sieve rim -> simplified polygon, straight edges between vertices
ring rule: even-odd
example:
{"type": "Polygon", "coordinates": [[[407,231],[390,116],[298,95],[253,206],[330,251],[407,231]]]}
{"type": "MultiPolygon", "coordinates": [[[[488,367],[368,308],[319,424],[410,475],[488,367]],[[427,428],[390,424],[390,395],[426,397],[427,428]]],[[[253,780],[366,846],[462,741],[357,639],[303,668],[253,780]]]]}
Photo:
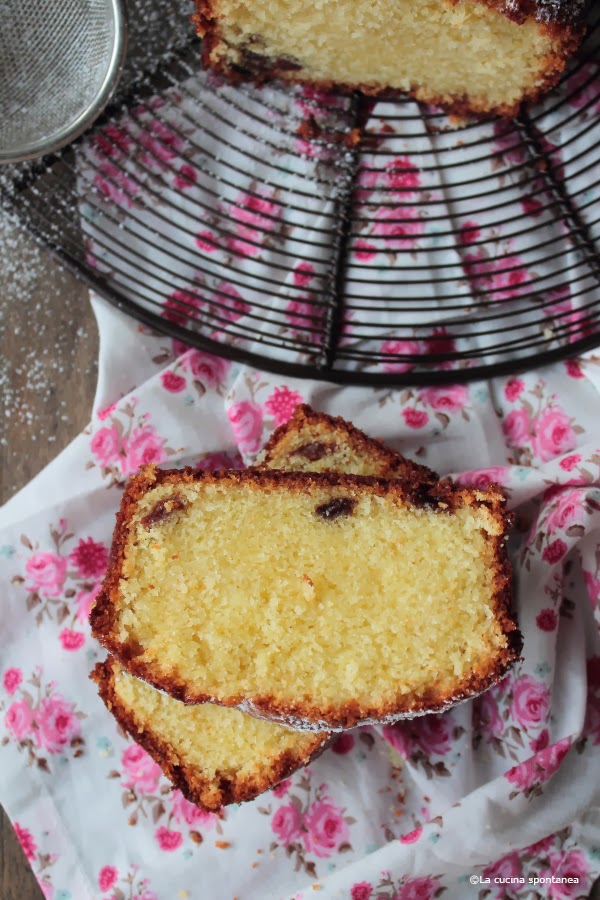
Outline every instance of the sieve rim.
{"type": "Polygon", "coordinates": [[[114,23],[114,40],[110,59],[104,79],[94,100],[83,113],[66,126],[50,135],[17,147],[5,149],[0,148],[0,163],[14,164],[45,156],[59,150],[74,140],[86,131],[105,108],[121,76],[125,61],[127,46],[128,16],[126,0],[111,0],[114,23]]]}

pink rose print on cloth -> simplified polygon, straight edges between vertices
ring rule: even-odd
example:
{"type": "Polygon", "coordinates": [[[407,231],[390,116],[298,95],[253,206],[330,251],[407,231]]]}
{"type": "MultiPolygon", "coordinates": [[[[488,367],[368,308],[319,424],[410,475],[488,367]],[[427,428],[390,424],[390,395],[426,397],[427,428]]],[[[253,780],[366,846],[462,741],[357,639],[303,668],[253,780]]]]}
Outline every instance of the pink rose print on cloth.
{"type": "Polygon", "coordinates": [[[289,790],[292,785],[292,781],[289,779],[285,779],[282,781],[272,789],[273,796],[280,798],[286,796],[289,790]]]}
{"type": "Polygon", "coordinates": [[[292,416],[297,405],[302,404],[304,401],[301,395],[296,391],[292,391],[285,386],[281,387],[276,387],[272,393],[264,404],[264,409],[267,414],[273,418],[275,427],[278,427],[288,422],[292,416]]]}
{"type": "Polygon", "coordinates": [[[250,401],[242,401],[229,406],[227,413],[239,449],[241,453],[255,454],[260,449],[263,423],[263,415],[261,407],[250,401]]]}
{"type": "Polygon", "coordinates": [[[420,838],[423,832],[423,827],[419,827],[415,829],[400,837],[400,842],[404,844],[409,844],[416,843],[420,838]]]}
{"type": "Polygon", "coordinates": [[[371,900],[373,889],[371,884],[363,881],[354,884],[351,888],[350,894],[351,900],[371,900]]]}
{"type": "Polygon", "coordinates": [[[533,446],[535,454],[544,462],[550,460],[572,449],[576,441],[576,433],[572,426],[572,420],[565,411],[556,406],[546,408],[535,422],[533,446]]]}
{"type": "Polygon", "coordinates": [[[303,818],[304,829],[302,836],[306,852],[325,859],[338,850],[341,845],[349,840],[349,828],[343,816],[343,810],[327,798],[315,801],[303,818]]]}
{"type": "Polygon", "coordinates": [[[465,729],[457,724],[450,712],[440,714],[432,714],[414,720],[383,727],[382,736],[402,757],[421,770],[431,779],[435,775],[449,775],[450,771],[444,759],[431,761],[430,757],[445,757],[452,751],[454,743],[463,737],[465,729]]]}
{"type": "MultiPolygon", "coordinates": [[[[482,695],[474,700],[473,709],[474,729],[476,734],[484,737],[487,743],[491,743],[498,740],[502,735],[504,728],[504,724],[495,694],[491,689],[482,695]]],[[[478,745],[480,738],[477,738],[478,745]]]]}
{"type": "Polygon", "coordinates": [[[106,865],[100,871],[98,877],[98,886],[102,892],[108,891],[118,880],[118,870],[113,866],[106,865]]]}
{"type": "Polygon", "coordinates": [[[571,741],[568,737],[559,742],[547,747],[528,759],[512,768],[506,773],[505,778],[520,791],[524,791],[527,797],[540,792],[541,785],[552,777],[558,770],[571,745],[571,741]]]}
{"type": "Polygon", "coordinates": [[[285,318],[290,327],[298,332],[301,340],[315,343],[319,342],[322,329],[322,323],[324,312],[319,295],[315,290],[308,291],[316,277],[315,269],[310,263],[302,262],[295,266],[292,278],[294,288],[297,288],[285,308],[285,318]]]}
{"type": "Polygon", "coordinates": [[[59,635],[59,639],[64,649],[68,651],[73,651],[81,649],[85,643],[85,636],[83,633],[74,631],[67,628],[61,631],[59,635]]]}
{"type": "Polygon", "coordinates": [[[512,691],[513,698],[511,708],[511,715],[521,726],[526,729],[532,726],[536,726],[545,721],[550,710],[550,695],[548,689],[544,683],[529,675],[523,675],[513,680],[512,691]]]}
{"type": "Polygon", "coordinates": [[[300,813],[296,806],[290,804],[279,808],[273,817],[271,826],[279,841],[286,846],[297,840],[301,835],[302,821],[300,813]]]}
{"type": "Polygon", "coordinates": [[[526,292],[526,288],[532,281],[532,274],[526,270],[521,259],[516,256],[506,255],[490,258],[487,251],[483,246],[473,252],[465,254],[463,260],[463,269],[466,276],[471,285],[473,292],[481,298],[482,293],[491,302],[498,302],[520,296],[526,292]]]}
{"type": "Polygon", "coordinates": [[[367,262],[378,253],[393,253],[416,248],[419,237],[425,233],[426,220],[423,209],[413,205],[416,193],[421,184],[420,171],[408,157],[397,157],[381,169],[376,160],[367,159],[359,173],[357,199],[361,207],[361,215],[365,220],[362,232],[353,245],[354,258],[359,262],[367,262]],[[391,197],[396,202],[390,203],[391,197]]]}
{"type": "Polygon", "coordinates": [[[161,464],[176,452],[168,445],[166,438],[161,436],[150,422],[150,413],[136,412],[137,401],[134,397],[129,400],[113,410],[104,420],[110,423],[92,432],[90,440],[90,448],[93,460],[88,463],[88,468],[98,466],[102,476],[109,479],[108,485],[120,486],[126,477],[135,473],[144,466],[151,463],[161,464]]]}
{"type": "Polygon", "coordinates": [[[371,235],[380,238],[384,238],[384,242],[378,242],[377,248],[379,252],[394,252],[413,248],[416,244],[418,239],[425,231],[425,222],[421,216],[421,212],[418,207],[402,206],[400,207],[378,207],[374,213],[375,221],[370,230],[371,235]]]}
{"type": "Polygon", "coordinates": [[[159,848],[166,852],[174,852],[188,840],[199,845],[203,839],[202,833],[214,829],[220,836],[223,832],[221,822],[225,817],[225,812],[211,813],[202,810],[187,800],[179,790],[173,790],[171,785],[162,776],[162,772],[159,766],[144,749],[132,742],[122,753],[120,770],[112,770],[107,777],[111,780],[119,781],[122,792],[122,804],[127,813],[127,821],[130,827],[149,820],[156,826],[154,837],[159,848]]]}
{"type": "Polygon", "coordinates": [[[580,897],[591,887],[590,866],[584,854],[579,850],[572,850],[566,853],[557,852],[549,855],[549,869],[543,872],[542,876],[547,878],[554,876],[564,880],[557,883],[547,885],[548,896],[557,900],[580,897]]]}
{"type": "Polygon", "coordinates": [[[383,189],[398,193],[401,198],[407,195],[413,195],[421,183],[420,171],[408,157],[399,157],[389,162],[384,168],[370,167],[363,167],[360,172],[358,180],[359,188],[357,199],[362,202],[369,202],[372,192],[378,189],[383,189]]]}
{"type": "Polygon", "coordinates": [[[30,863],[35,859],[37,848],[36,842],[28,829],[21,827],[16,821],[13,825],[16,835],[27,859],[30,863]]]}
{"type": "Polygon", "coordinates": [[[544,549],[542,555],[542,559],[546,562],[552,565],[556,564],[564,557],[568,550],[567,544],[563,540],[558,538],[548,543],[544,549]]]}
{"type": "Polygon", "coordinates": [[[505,387],[505,396],[509,403],[517,405],[505,415],[502,424],[504,433],[513,450],[508,461],[513,464],[530,466],[536,464],[536,460],[548,462],[573,450],[577,443],[578,435],[583,434],[583,429],[559,403],[556,395],[546,393],[544,380],[538,379],[531,388],[521,387],[518,391],[510,390],[510,380],[505,387]]]}
{"type": "Polygon", "coordinates": [[[195,289],[185,290],[175,289],[164,301],[161,316],[168,321],[181,326],[186,326],[190,318],[196,318],[198,310],[202,307],[203,299],[195,289]]]}
{"type": "Polygon", "coordinates": [[[67,560],[52,552],[39,552],[33,554],[28,560],[25,567],[26,574],[30,582],[27,586],[30,591],[34,591],[45,597],[58,597],[61,593],[67,571],[67,560]]]}
{"type": "Polygon", "coordinates": [[[178,849],[183,844],[183,836],[181,832],[170,830],[163,826],[156,829],[155,836],[161,850],[168,852],[172,852],[178,849]]]}
{"type": "Polygon", "coordinates": [[[197,171],[193,166],[184,163],[184,164],[180,166],[178,175],[176,175],[173,182],[176,189],[180,191],[184,191],[194,187],[197,181],[197,171]]]}
{"type": "Polygon", "coordinates": [[[187,383],[186,379],[183,377],[170,370],[161,373],[161,381],[162,385],[167,392],[175,394],[176,393],[180,393],[186,389],[187,383]]]}
{"type": "Polygon", "coordinates": [[[496,879],[502,882],[496,888],[496,897],[505,897],[506,884],[510,884],[510,879],[516,879],[521,877],[522,869],[521,863],[519,856],[515,851],[506,855],[491,865],[486,867],[483,872],[483,877],[490,880],[492,884],[497,884],[496,879]]]}
{"type": "Polygon", "coordinates": [[[131,900],[159,900],[158,896],[150,887],[149,879],[140,876],[138,866],[132,865],[127,873],[122,876],[114,865],[105,865],[99,871],[97,880],[100,891],[104,894],[112,892],[102,900],[123,900],[127,898],[131,900]]]}
{"type": "Polygon", "coordinates": [[[503,467],[490,467],[485,469],[466,471],[459,473],[455,480],[461,484],[475,487],[480,490],[486,490],[492,484],[498,484],[501,486],[505,484],[509,476],[507,468],[503,467]]]}
{"type": "Polygon", "coordinates": [[[148,463],[160,463],[166,460],[167,455],[164,449],[165,440],[159,436],[153,426],[145,426],[132,430],[127,440],[123,442],[124,453],[120,463],[124,475],[133,474],[148,463]]]}
{"type": "Polygon", "coordinates": [[[222,358],[197,350],[191,350],[180,359],[179,364],[182,371],[190,372],[194,379],[201,382],[206,388],[223,388],[231,367],[231,362],[222,358]]]}
{"type": "Polygon", "coordinates": [[[463,385],[450,385],[441,387],[435,387],[417,391],[410,389],[402,393],[402,407],[401,414],[405,423],[409,428],[417,430],[426,427],[433,418],[442,429],[446,429],[454,417],[459,416],[466,421],[470,421],[469,408],[469,389],[463,385]]]}
{"type": "Polygon", "coordinates": [[[108,564],[109,554],[108,549],[103,543],[95,541],[92,537],[85,539],[80,539],[78,545],[70,554],[68,558],[69,565],[72,565],[76,569],[78,578],[91,579],[95,580],[103,577],[108,564]]]}
{"type": "MultiPolygon", "coordinates": [[[[279,807],[271,817],[271,828],[276,839],[270,846],[271,852],[283,847],[289,857],[295,857],[295,865],[314,878],[317,874],[317,860],[330,858],[333,854],[352,849],[350,842],[350,827],[356,820],[345,813],[344,809],[337,805],[329,795],[327,785],[322,784],[313,792],[311,785],[312,770],[306,769],[294,781],[296,789],[290,788],[285,792],[286,803],[279,807]]],[[[271,808],[260,807],[258,811],[271,816],[271,808]]],[[[275,790],[271,793],[275,797],[279,796],[275,790]]]]}
{"type": "Polygon", "coordinates": [[[122,754],[122,766],[125,777],[122,782],[124,787],[134,788],[141,793],[152,793],[156,792],[161,775],[161,769],[143,749],[138,744],[131,744],[122,754]]]}
{"type": "Polygon", "coordinates": [[[407,357],[408,359],[401,361],[390,360],[383,363],[383,371],[390,373],[397,373],[401,374],[410,371],[418,364],[420,355],[427,353],[427,345],[424,341],[406,340],[391,340],[383,343],[381,347],[382,354],[401,357],[407,357]]]}
{"type": "Polygon", "coordinates": [[[18,668],[9,668],[4,672],[3,681],[4,690],[10,695],[13,695],[19,687],[23,680],[22,671],[18,668]]]}
{"type": "MultiPolygon", "coordinates": [[[[209,282],[201,272],[197,272],[195,276],[196,282],[193,287],[183,290],[175,290],[165,298],[161,315],[164,319],[185,328],[192,320],[196,320],[204,334],[208,328],[208,336],[215,340],[227,333],[228,327],[252,310],[250,306],[235,287],[227,281],[209,282]]],[[[191,349],[177,340],[173,340],[173,353],[176,356],[191,349]]],[[[198,237],[195,243],[202,249],[208,249],[198,237]]]]}
{"type": "Polygon", "coordinates": [[[27,736],[33,733],[33,719],[31,707],[26,700],[15,701],[9,706],[3,721],[8,731],[16,740],[20,741],[24,740],[27,736]]]}
{"type": "Polygon", "coordinates": [[[406,425],[410,428],[417,430],[425,427],[429,421],[429,415],[427,412],[411,408],[406,408],[402,410],[402,416],[406,425]]]}
{"type": "Polygon", "coordinates": [[[25,564],[23,574],[17,574],[10,580],[14,586],[23,588],[26,609],[34,614],[37,627],[48,621],[63,627],[57,636],[64,650],[73,651],[83,647],[87,639],[87,622],[90,608],[99,589],[99,580],[103,575],[108,562],[108,546],[90,537],[80,537],[77,544],[73,546],[74,533],[69,532],[66,520],[61,519],[58,523],[50,526],[50,540],[54,546],[52,551],[42,550],[25,535],[21,535],[21,543],[31,553],[25,564]]]}
{"type": "Polygon", "coordinates": [[[584,513],[582,492],[575,490],[563,490],[554,497],[549,504],[545,524],[546,528],[551,535],[560,530],[566,530],[568,526],[580,519],[584,513]]]}
{"type": "Polygon", "coordinates": [[[55,889],[52,882],[54,875],[53,868],[59,860],[59,854],[47,852],[44,842],[48,837],[48,832],[43,832],[36,837],[32,833],[31,829],[18,822],[13,822],[15,834],[36,877],[42,894],[46,900],[52,900],[55,896],[55,889]]]}
{"type": "Polygon", "coordinates": [[[140,189],[140,184],[136,178],[130,177],[118,166],[105,159],[99,166],[94,178],[94,185],[103,199],[112,203],[121,208],[127,209],[131,207],[136,196],[140,189]]]}
{"type": "Polygon", "coordinates": [[[166,168],[165,164],[182,154],[187,145],[185,139],[179,134],[175,125],[171,127],[155,117],[144,123],[144,127],[137,132],[137,140],[146,152],[140,155],[140,160],[146,167],[161,170],[166,168]]]}
{"type": "Polygon", "coordinates": [[[118,461],[121,450],[121,446],[119,432],[115,426],[100,428],[94,435],[91,442],[91,449],[92,453],[96,458],[98,463],[101,467],[106,468],[118,461]]]}
{"type": "Polygon", "coordinates": [[[43,684],[42,679],[42,669],[38,668],[26,682],[22,677],[16,686],[14,680],[8,679],[13,689],[9,694],[18,698],[8,702],[0,700],[0,711],[4,710],[3,721],[7,732],[0,745],[14,744],[19,751],[26,753],[28,765],[36,765],[42,772],[50,772],[49,759],[54,756],[71,756],[75,759],[84,754],[84,740],[81,734],[81,721],[86,715],[77,709],[76,705],[57,690],[53,682],[43,684]]]}
{"type": "Polygon", "coordinates": [[[67,745],[71,744],[73,740],[80,737],[81,730],[80,721],[73,705],[60,694],[56,693],[45,697],[34,711],[35,736],[39,746],[51,754],[61,753],[67,745]]]}
{"type": "MultiPolygon", "coordinates": [[[[435,897],[441,895],[445,889],[441,884],[442,875],[416,877],[402,876],[396,881],[389,872],[383,872],[380,880],[374,888],[373,899],[378,898],[385,900],[431,900],[435,897]]],[[[371,895],[366,894],[367,899],[371,900],[371,895]]],[[[359,900],[362,900],[359,893],[359,900]]]]}
{"type": "Polygon", "coordinates": [[[201,825],[206,828],[213,827],[218,822],[219,818],[217,814],[202,810],[197,806],[186,799],[180,791],[176,789],[171,796],[171,812],[174,819],[181,825],[201,825]]]}
{"type": "Polygon", "coordinates": [[[281,228],[281,220],[283,208],[277,197],[277,192],[252,185],[250,190],[238,193],[233,202],[217,204],[209,222],[210,227],[201,229],[196,238],[196,244],[204,252],[210,253],[221,250],[251,258],[259,256],[264,250],[277,245],[281,228]]]}

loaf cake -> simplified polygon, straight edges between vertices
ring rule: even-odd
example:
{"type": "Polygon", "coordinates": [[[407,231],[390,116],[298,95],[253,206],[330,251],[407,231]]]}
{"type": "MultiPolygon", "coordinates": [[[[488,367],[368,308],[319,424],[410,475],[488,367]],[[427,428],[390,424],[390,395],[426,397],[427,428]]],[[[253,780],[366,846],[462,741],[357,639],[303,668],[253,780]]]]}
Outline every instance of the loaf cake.
{"type": "Polygon", "coordinates": [[[128,482],[118,515],[108,572],[91,617],[93,633],[127,670],[186,703],[216,702],[304,729],[336,730],[438,710],[479,693],[503,675],[520,653],[520,637],[509,611],[510,571],[505,545],[508,521],[503,494],[494,488],[483,491],[441,483],[420,485],[352,475],[265,471],[219,472],[163,471],[149,465],[128,482]]]}
{"type": "Polygon", "coordinates": [[[324,749],[331,735],[300,732],[246,715],[238,710],[207,703],[188,706],[163,694],[144,682],[126,673],[115,659],[110,657],[103,663],[99,663],[92,674],[104,702],[121,726],[151,755],[174,785],[191,801],[205,809],[215,811],[224,805],[251,800],[309,762],[324,749]]]}
{"type": "Polygon", "coordinates": [[[279,469],[314,472],[331,471],[421,482],[438,481],[438,475],[426,467],[413,462],[390,449],[381,442],[370,438],[346,420],[315,411],[309,405],[298,405],[290,420],[276,429],[257,460],[257,466],[263,469],[279,469]]]}
{"type": "Polygon", "coordinates": [[[232,78],[263,81],[274,78],[376,94],[405,91],[419,100],[459,112],[514,114],[522,100],[533,100],[558,81],[568,59],[582,39],[586,0],[368,0],[315,0],[309,4],[303,0],[196,0],[195,26],[203,41],[203,62],[232,78]]]}

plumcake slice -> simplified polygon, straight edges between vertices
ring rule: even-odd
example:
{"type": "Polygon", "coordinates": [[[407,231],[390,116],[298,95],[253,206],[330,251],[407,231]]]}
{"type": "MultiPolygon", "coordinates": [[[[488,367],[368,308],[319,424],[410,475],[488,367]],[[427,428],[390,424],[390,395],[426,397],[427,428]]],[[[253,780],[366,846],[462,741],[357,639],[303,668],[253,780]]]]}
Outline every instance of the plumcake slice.
{"type": "Polygon", "coordinates": [[[328,89],[359,90],[369,94],[406,92],[420,101],[435,104],[458,113],[515,115],[522,100],[534,100],[556,83],[583,36],[587,0],[311,0],[196,0],[195,26],[203,41],[203,62],[234,80],[248,79],[260,82],[274,78],[308,83],[328,89]]]}
{"type": "Polygon", "coordinates": [[[290,421],[275,430],[255,463],[260,469],[283,469],[291,471],[330,471],[421,482],[433,482],[438,480],[438,475],[431,470],[402,456],[380,442],[369,437],[346,420],[315,411],[308,405],[298,405],[290,421]]]}
{"type": "MultiPolygon", "coordinates": [[[[324,749],[332,736],[328,733],[310,734],[245,715],[238,710],[211,704],[186,705],[125,672],[114,658],[110,657],[103,663],[99,663],[92,674],[104,703],[121,726],[151,755],[174,785],[191,801],[205,809],[216,810],[223,805],[252,799],[307,763],[324,749]]],[[[297,450],[306,450],[308,443],[324,445],[328,462],[343,471],[359,474],[406,475],[409,470],[431,474],[425,467],[417,466],[378,442],[370,439],[349,423],[302,406],[297,408],[291,421],[275,432],[265,450],[266,466],[292,470],[299,465],[309,467],[321,465],[323,458],[316,448],[298,455],[297,450]]]]}
{"type": "Polygon", "coordinates": [[[447,484],[419,485],[353,475],[246,471],[238,472],[162,471],[150,465],[128,482],[118,515],[108,572],[91,617],[93,633],[129,672],[187,703],[216,702],[301,728],[338,731],[366,722],[390,722],[405,716],[439,710],[482,691],[504,674],[520,653],[521,640],[509,610],[511,576],[505,546],[508,524],[504,495],[498,490],[481,491],[447,484]]]}
{"type": "Polygon", "coordinates": [[[207,810],[216,811],[223,805],[251,800],[309,762],[325,748],[331,735],[295,731],[277,724],[248,716],[236,709],[230,709],[212,704],[186,705],[156,690],[146,683],[126,673],[115,659],[110,657],[97,665],[91,677],[98,685],[100,696],[117,721],[155,760],[175,787],[180,789],[186,798],[207,810]]]}

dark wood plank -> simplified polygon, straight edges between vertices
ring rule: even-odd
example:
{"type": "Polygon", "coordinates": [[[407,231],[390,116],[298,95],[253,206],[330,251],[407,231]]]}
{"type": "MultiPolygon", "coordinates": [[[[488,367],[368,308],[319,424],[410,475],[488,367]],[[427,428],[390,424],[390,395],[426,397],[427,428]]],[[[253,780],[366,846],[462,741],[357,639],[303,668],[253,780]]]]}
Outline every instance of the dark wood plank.
{"type": "MultiPolygon", "coordinates": [[[[46,250],[37,246],[22,229],[0,213],[0,391],[3,425],[0,434],[0,502],[4,502],[44,467],[82,429],[89,419],[96,382],[97,331],[86,288],[69,273],[61,269],[46,250]]],[[[41,900],[42,893],[6,816],[0,809],[0,897],[4,900],[41,900]]]]}

